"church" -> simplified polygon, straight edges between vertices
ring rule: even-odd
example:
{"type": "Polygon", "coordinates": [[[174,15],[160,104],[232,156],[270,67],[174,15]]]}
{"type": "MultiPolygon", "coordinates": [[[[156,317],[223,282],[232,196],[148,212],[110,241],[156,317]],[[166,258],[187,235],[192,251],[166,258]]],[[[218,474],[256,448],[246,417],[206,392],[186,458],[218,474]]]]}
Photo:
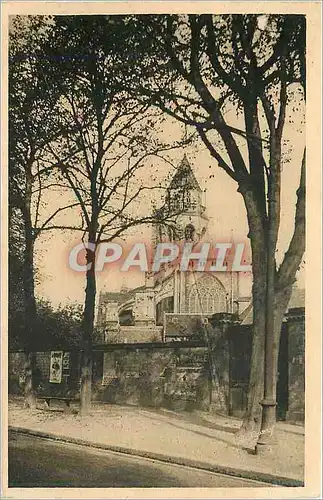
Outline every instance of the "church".
{"type": "MultiPolygon", "coordinates": [[[[240,314],[250,304],[250,297],[240,297],[239,286],[239,272],[200,272],[193,269],[186,272],[180,270],[180,265],[162,264],[159,272],[145,272],[145,285],[129,290],[124,287],[118,292],[110,292],[102,291],[99,296],[97,316],[97,329],[102,333],[101,342],[108,343],[121,342],[162,341],[167,335],[167,320],[171,322],[174,318],[180,323],[181,318],[194,317],[210,318],[214,313],[226,312],[240,314]]],[[[161,222],[152,226],[152,248],[156,249],[159,242],[174,242],[178,243],[191,242],[195,245],[212,241],[212,236],[208,232],[209,219],[203,198],[204,194],[187,158],[185,154],[166,190],[164,205],[155,211],[155,217],[161,222]],[[168,214],[175,214],[170,225],[168,218],[168,214]]]]}

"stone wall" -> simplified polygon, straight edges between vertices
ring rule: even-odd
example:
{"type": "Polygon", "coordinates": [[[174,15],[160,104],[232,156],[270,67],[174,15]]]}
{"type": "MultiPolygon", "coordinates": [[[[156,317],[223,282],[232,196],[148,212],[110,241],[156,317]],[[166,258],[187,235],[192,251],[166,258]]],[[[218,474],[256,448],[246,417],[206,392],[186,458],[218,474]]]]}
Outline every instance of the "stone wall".
{"type": "Polygon", "coordinates": [[[250,362],[252,346],[252,334],[251,327],[239,325],[232,329],[228,332],[229,350],[230,376],[230,404],[229,413],[234,416],[243,417],[247,407],[248,384],[250,368],[250,362]]]}
{"type": "Polygon", "coordinates": [[[211,403],[214,410],[225,414],[231,414],[231,380],[230,349],[230,333],[235,324],[235,316],[230,313],[216,313],[211,318],[210,323],[212,328],[209,332],[209,341],[211,348],[212,380],[212,399],[211,403]]]}
{"type": "Polygon", "coordinates": [[[181,348],[169,347],[165,348],[151,347],[136,349],[116,349],[106,352],[99,352],[95,353],[96,363],[93,384],[93,399],[112,403],[135,404],[146,406],[177,408],[205,408],[208,402],[208,368],[206,347],[181,348]]]}
{"type": "MultiPolygon", "coordinates": [[[[226,313],[213,315],[210,321],[212,325],[211,341],[213,364],[218,368],[213,375],[212,386],[212,405],[216,411],[224,412],[232,415],[242,417],[247,407],[248,384],[252,343],[252,326],[241,326],[235,320],[234,315],[226,313]]],[[[304,308],[289,309],[282,331],[278,364],[277,399],[277,419],[283,420],[303,422],[305,417],[305,313],[304,308]]]]}
{"type": "MultiPolygon", "coordinates": [[[[203,409],[211,408],[216,411],[241,417],[246,409],[251,350],[251,326],[243,327],[236,323],[234,315],[227,313],[220,313],[213,316],[209,330],[209,350],[202,340],[182,342],[123,343],[98,347],[94,352],[93,375],[93,399],[107,402],[182,409],[196,408],[203,409]],[[212,377],[210,377],[210,361],[212,368],[212,377]]],[[[287,316],[284,333],[286,344],[279,360],[278,401],[278,417],[292,421],[303,421],[305,412],[305,322],[304,309],[292,309],[287,316]]],[[[49,372],[50,352],[36,354],[37,367],[35,385],[39,394],[48,395],[67,394],[79,395],[81,352],[71,351],[69,372],[65,373],[61,384],[49,384],[49,372]]],[[[9,393],[23,393],[24,353],[9,353],[9,393]]],[[[130,329],[134,327],[122,327],[130,329]]]]}
{"type": "Polygon", "coordinates": [[[162,342],[162,327],[132,326],[117,326],[113,329],[107,329],[104,335],[104,344],[121,343],[128,343],[132,344],[137,343],[141,343],[162,342]]]}
{"type": "Polygon", "coordinates": [[[132,404],[157,407],[161,406],[175,409],[204,408],[208,405],[209,398],[208,391],[208,370],[207,351],[206,347],[163,346],[151,345],[147,347],[131,345],[114,348],[104,352],[99,351],[95,353],[93,380],[93,399],[118,404],[132,404]]]}
{"type": "MultiPolygon", "coordinates": [[[[93,389],[92,396],[93,400],[119,404],[136,404],[144,406],[165,407],[175,409],[188,409],[192,408],[207,409],[209,402],[209,377],[207,348],[202,346],[173,345],[172,344],[127,344],[110,346],[109,350],[96,350],[93,354],[93,389]]],[[[50,352],[36,354],[37,367],[36,384],[38,395],[72,395],[79,398],[80,363],[82,354],[75,351],[70,353],[70,371],[64,375],[61,384],[54,384],[49,382],[49,372],[50,352]]],[[[9,393],[23,394],[24,353],[9,353],[9,393]]]]}
{"type": "MultiPolygon", "coordinates": [[[[36,364],[36,368],[34,376],[34,385],[38,395],[65,395],[70,394],[77,395],[79,388],[79,379],[80,353],[76,351],[70,351],[70,370],[63,372],[62,382],[59,384],[49,382],[50,372],[50,358],[51,354],[49,350],[46,352],[37,352],[35,357],[36,364]]],[[[8,366],[8,382],[9,394],[23,394],[24,386],[24,372],[25,356],[23,352],[9,353],[8,366]]]]}
{"type": "Polygon", "coordinates": [[[290,309],[287,317],[288,339],[288,409],[286,419],[290,421],[304,421],[305,417],[305,316],[303,308],[293,308],[295,309],[290,309]]]}
{"type": "Polygon", "coordinates": [[[24,370],[25,356],[23,352],[15,352],[9,353],[8,366],[8,388],[9,394],[20,394],[22,390],[24,379],[24,370]]]}

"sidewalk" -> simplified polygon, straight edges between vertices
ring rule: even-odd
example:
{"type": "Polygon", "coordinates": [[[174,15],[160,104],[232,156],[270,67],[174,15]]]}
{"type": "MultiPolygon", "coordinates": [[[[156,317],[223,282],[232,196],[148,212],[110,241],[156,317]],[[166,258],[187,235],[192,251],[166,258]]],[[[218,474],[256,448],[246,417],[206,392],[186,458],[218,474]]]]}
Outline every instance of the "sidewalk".
{"type": "Polygon", "coordinates": [[[94,404],[91,415],[87,418],[82,418],[76,414],[67,414],[52,410],[31,410],[23,408],[23,400],[19,398],[9,398],[9,428],[21,428],[29,431],[44,433],[53,437],[86,444],[93,444],[117,451],[121,451],[180,464],[196,466],[207,469],[280,484],[295,485],[303,481],[304,467],[304,428],[302,427],[281,422],[277,424],[277,442],[274,453],[267,457],[249,454],[238,446],[234,434],[241,424],[240,420],[204,412],[176,412],[163,409],[151,409],[132,406],[122,406],[103,404],[94,404]]]}

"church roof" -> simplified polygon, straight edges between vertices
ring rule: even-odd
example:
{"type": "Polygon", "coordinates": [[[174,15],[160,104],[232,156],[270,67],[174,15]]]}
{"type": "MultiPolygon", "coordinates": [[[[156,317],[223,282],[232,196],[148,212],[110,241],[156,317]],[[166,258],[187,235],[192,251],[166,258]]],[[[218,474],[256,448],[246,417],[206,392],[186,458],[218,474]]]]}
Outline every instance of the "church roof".
{"type": "Polygon", "coordinates": [[[122,290],[118,292],[101,292],[100,296],[100,300],[104,303],[111,302],[117,302],[121,304],[127,301],[138,292],[146,289],[147,287],[144,285],[142,285],[132,289],[122,290]]]}
{"type": "MultiPolygon", "coordinates": [[[[305,290],[299,288],[293,287],[291,298],[286,313],[289,309],[298,308],[305,308],[305,290]]],[[[251,302],[244,311],[240,314],[241,325],[251,325],[253,322],[253,307],[251,302]]]]}
{"type": "Polygon", "coordinates": [[[169,188],[172,189],[183,188],[183,187],[191,189],[196,189],[202,191],[196,178],[193,172],[190,164],[185,154],[177,170],[170,183],[169,188]]]}
{"type": "Polygon", "coordinates": [[[305,289],[302,289],[294,287],[292,293],[289,305],[289,309],[296,308],[305,308],[305,289]]]}
{"type": "Polygon", "coordinates": [[[102,292],[101,295],[100,299],[104,302],[114,301],[117,302],[122,302],[127,296],[127,292],[102,292]]]}

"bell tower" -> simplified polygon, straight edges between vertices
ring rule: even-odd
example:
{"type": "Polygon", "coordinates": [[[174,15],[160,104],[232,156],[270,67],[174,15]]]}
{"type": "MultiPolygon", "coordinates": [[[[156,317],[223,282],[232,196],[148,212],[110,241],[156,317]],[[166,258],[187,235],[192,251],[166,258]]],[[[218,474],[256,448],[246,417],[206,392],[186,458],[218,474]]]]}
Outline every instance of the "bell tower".
{"type": "Polygon", "coordinates": [[[184,240],[189,241],[199,241],[205,232],[208,224],[208,218],[206,215],[206,210],[203,204],[203,192],[193,172],[190,164],[185,154],[180,164],[167,189],[167,193],[165,203],[165,208],[169,213],[174,214],[176,220],[174,230],[173,240],[178,241],[184,240]]]}
{"type": "MultiPolygon", "coordinates": [[[[165,202],[163,206],[155,211],[155,215],[160,218],[160,224],[155,224],[153,228],[153,248],[155,252],[158,244],[162,242],[172,242],[180,244],[186,241],[189,242],[198,243],[206,232],[208,223],[208,218],[206,215],[206,209],[203,203],[203,192],[194,174],[186,155],[183,158],[179,165],[168,186],[166,192],[165,202]]],[[[173,273],[178,283],[177,276],[179,269],[174,274],[174,266],[168,266],[162,263],[161,271],[154,273],[150,273],[146,277],[146,286],[150,286],[158,281],[162,281],[173,273]]],[[[175,311],[178,311],[176,295],[178,295],[176,291],[174,298],[175,311]]],[[[179,284],[174,284],[174,289],[178,289],[179,284]]]]}

